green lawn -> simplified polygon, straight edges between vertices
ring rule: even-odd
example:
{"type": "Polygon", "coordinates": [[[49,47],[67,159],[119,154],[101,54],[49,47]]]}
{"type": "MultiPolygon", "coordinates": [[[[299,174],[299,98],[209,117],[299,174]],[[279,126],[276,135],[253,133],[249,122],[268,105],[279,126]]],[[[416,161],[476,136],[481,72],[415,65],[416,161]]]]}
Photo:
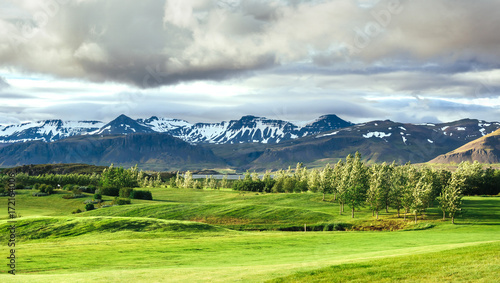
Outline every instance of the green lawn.
{"type": "Polygon", "coordinates": [[[500,242],[489,243],[442,251],[423,254],[391,257],[362,263],[344,264],[337,265],[322,269],[305,272],[301,272],[285,277],[269,281],[274,283],[283,282],[379,282],[398,281],[459,282],[498,282],[498,276],[500,272],[500,242]]]}
{"type": "MultiPolygon", "coordinates": [[[[7,275],[7,264],[0,265],[0,282],[259,282],[276,279],[280,282],[333,282],[337,277],[342,281],[451,281],[490,281],[499,277],[488,273],[499,275],[500,215],[500,197],[469,197],[464,199],[464,213],[455,226],[441,220],[440,209],[431,209],[417,226],[410,224],[399,231],[333,231],[317,232],[241,231],[229,229],[247,226],[255,228],[270,228],[327,222],[332,223],[345,223],[367,227],[392,221],[404,222],[396,217],[394,210],[381,214],[382,220],[376,221],[366,208],[356,212],[356,219],[351,219],[348,211],[342,216],[338,215],[338,206],[332,202],[322,202],[320,194],[263,194],[216,191],[155,188],[153,192],[154,201],[133,200],[132,205],[104,208],[75,215],[70,212],[83,206],[83,199],[62,199],[60,194],[44,197],[33,197],[24,191],[16,197],[17,207],[22,216],[17,222],[17,276],[7,275]]],[[[0,229],[5,232],[8,225],[5,220],[0,220],[0,229]]],[[[8,235],[3,233],[0,240],[5,248],[8,235]]]]}

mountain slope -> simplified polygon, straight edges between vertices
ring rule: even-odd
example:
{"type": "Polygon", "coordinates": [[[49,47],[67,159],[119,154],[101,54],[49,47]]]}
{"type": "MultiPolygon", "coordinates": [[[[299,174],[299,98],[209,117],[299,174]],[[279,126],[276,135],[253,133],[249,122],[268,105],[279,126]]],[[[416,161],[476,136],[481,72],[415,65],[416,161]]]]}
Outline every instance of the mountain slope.
{"type": "Polygon", "coordinates": [[[16,125],[0,126],[0,143],[12,143],[30,141],[34,140],[53,141],[72,136],[92,134],[99,130],[104,124],[104,123],[97,121],[74,121],[52,120],[45,120],[47,121],[42,121],[26,123],[16,125]]]}
{"type": "Polygon", "coordinates": [[[141,134],[96,136],[76,136],[49,143],[36,141],[14,144],[0,149],[0,166],[17,166],[27,164],[72,163],[83,163],[97,165],[108,165],[112,163],[120,165],[131,165],[140,164],[142,168],[160,168],[167,170],[188,168],[195,163],[197,168],[203,167],[206,163],[210,167],[226,165],[209,150],[198,146],[192,145],[181,140],[165,134],[153,133],[151,134],[141,134]]]}
{"type": "Polygon", "coordinates": [[[419,125],[398,123],[387,120],[370,122],[315,135],[287,141],[278,144],[262,145],[215,145],[209,146],[215,153],[225,159],[230,165],[239,166],[243,169],[257,169],[255,170],[285,168],[289,166],[293,166],[298,162],[303,162],[308,166],[321,166],[327,163],[336,163],[340,158],[344,158],[348,154],[359,151],[367,162],[390,162],[394,161],[403,164],[409,161],[416,163],[425,162],[465,144],[476,136],[480,136],[485,132],[500,128],[499,123],[490,123],[487,128],[477,126],[482,123],[477,120],[464,120],[443,124],[423,124],[419,125]]]}
{"type": "Polygon", "coordinates": [[[439,156],[428,162],[431,163],[459,163],[463,161],[477,161],[481,163],[500,163],[500,129],[494,132],[468,143],[448,153],[439,156]]]}

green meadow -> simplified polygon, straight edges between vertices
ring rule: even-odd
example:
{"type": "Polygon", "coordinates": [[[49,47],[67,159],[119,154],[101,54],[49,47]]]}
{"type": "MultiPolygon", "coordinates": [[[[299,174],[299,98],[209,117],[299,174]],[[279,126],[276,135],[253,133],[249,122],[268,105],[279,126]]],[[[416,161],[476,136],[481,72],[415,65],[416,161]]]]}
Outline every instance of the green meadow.
{"type": "MultiPolygon", "coordinates": [[[[46,197],[32,197],[30,191],[18,191],[16,198],[16,210],[20,215],[16,223],[16,276],[7,274],[8,234],[7,212],[0,221],[4,263],[0,265],[0,282],[282,282],[320,282],[463,281],[494,282],[500,274],[500,197],[464,197],[462,216],[456,218],[456,225],[441,220],[442,214],[438,208],[431,208],[414,223],[411,214],[405,222],[402,213],[399,219],[395,210],[382,211],[378,221],[367,208],[361,208],[352,219],[348,208],[339,216],[339,206],[328,195],[326,201],[322,201],[322,195],[313,193],[263,194],[225,190],[209,190],[153,188],[153,201],[132,200],[132,204],[102,208],[77,214],[71,213],[78,208],[83,209],[83,200],[91,198],[63,199],[64,190],[46,197]]],[[[7,203],[7,197],[1,197],[1,201],[7,203]]],[[[109,203],[113,198],[105,197],[109,203]]]]}

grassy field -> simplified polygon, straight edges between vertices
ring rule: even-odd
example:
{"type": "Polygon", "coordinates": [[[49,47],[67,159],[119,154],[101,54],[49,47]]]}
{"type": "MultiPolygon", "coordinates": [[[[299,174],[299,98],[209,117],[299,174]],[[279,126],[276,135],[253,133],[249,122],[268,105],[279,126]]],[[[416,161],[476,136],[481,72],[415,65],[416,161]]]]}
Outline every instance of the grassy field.
{"type": "MultiPolygon", "coordinates": [[[[7,275],[7,233],[0,234],[5,264],[0,265],[0,282],[263,282],[271,279],[276,282],[415,281],[474,281],[493,282],[500,274],[500,197],[468,197],[464,199],[464,212],[455,225],[441,219],[441,212],[436,208],[429,209],[425,216],[420,217],[418,225],[398,219],[394,209],[380,214],[381,220],[375,220],[367,209],[358,210],[353,220],[348,210],[340,216],[338,205],[329,199],[323,203],[321,194],[267,194],[243,193],[224,190],[215,191],[156,188],[152,190],[154,201],[133,200],[131,205],[104,208],[78,214],[70,214],[77,208],[83,209],[83,199],[61,199],[62,192],[47,197],[32,197],[29,191],[21,191],[16,198],[16,208],[22,217],[17,220],[16,250],[17,276],[7,275]],[[326,224],[338,224],[347,231],[279,231],[298,227],[302,230],[305,223],[310,228],[333,227],[326,224]]],[[[5,217],[0,222],[0,230],[7,231],[8,225],[5,217]]]]}

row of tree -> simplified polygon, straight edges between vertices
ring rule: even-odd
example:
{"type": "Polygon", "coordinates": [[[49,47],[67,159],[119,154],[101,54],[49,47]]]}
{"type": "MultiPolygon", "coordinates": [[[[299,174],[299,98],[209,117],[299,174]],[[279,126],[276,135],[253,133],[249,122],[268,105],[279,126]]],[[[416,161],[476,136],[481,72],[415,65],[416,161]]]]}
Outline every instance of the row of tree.
{"type": "MultiPolygon", "coordinates": [[[[69,185],[88,186],[111,187],[121,188],[126,187],[159,187],[163,183],[159,173],[152,175],[147,174],[141,170],[138,170],[137,165],[129,169],[125,169],[122,167],[116,167],[112,164],[100,174],[45,174],[32,176],[25,173],[20,173],[16,174],[16,184],[27,187],[31,187],[37,184],[45,184],[54,187],[63,187],[69,185]]],[[[8,184],[9,175],[0,175],[0,182],[4,184],[8,184]]]]}
{"type": "Polygon", "coordinates": [[[170,186],[173,188],[192,188],[201,189],[206,188],[211,189],[230,188],[232,183],[228,180],[228,175],[223,176],[222,180],[218,180],[211,176],[207,176],[203,181],[194,179],[192,172],[188,171],[182,176],[178,171],[175,177],[170,179],[170,186]]]}
{"type": "Polygon", "coordinates": [[[455,216],[460,210],[462,195],[484,193],[496,194],[500,193],[498,187],[487,185],[495,183],[496,178],[500,177],[497,171],[490,169],[482,170],[482,164],[465,162],[461,163],[453,173],[446,170],[436,170],[426,167],[419,167],[408,164],[402,166],[384,163],[368,166],[361,161],[361,155],[357,152],[355,156],[349,155],[345,160],[341,160],[334,166],[327,165],[320,170],[316,169],[308,170],[299,163],[295,169],[281,170],[272,175],[268,172],[261,178],[256,174],[247,172],[243,180],[236,181],[232,189],[245,191],[268,192],[303,192],[307,191],[323,193],[323,201],[326,194],[333,194],[334,198],[339,204],[339,213],[343,214],[345,204],[351,209],[351,216],[354,217],[355,210],[361,207],[368,206],[378,218],[378,214],[382,209],[387,211],[390,207],[396,209],[399,217],[401,209],[406,220],[406,213],[413,213],[416,221],[418,215],[425,212],[426,208],[432,206],[437,198],[444,217],[448,211],[453,223],[455,216]]]}

